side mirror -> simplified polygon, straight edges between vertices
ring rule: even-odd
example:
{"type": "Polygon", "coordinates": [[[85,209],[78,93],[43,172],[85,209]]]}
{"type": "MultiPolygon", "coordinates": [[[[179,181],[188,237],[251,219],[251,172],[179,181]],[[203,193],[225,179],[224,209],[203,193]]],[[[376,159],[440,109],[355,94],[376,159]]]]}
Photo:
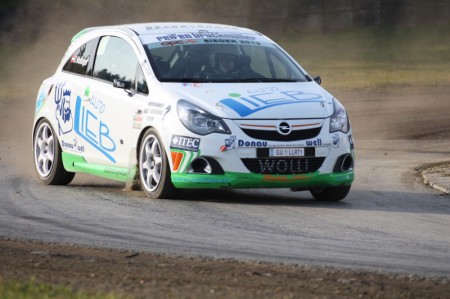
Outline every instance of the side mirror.
{"type": "Polygon", "coordinates": [[[114,79],[113,84],[114,87],[123,89],[128,90],[131,88],[131,81],[120,80],[118,79],[114,79]]]}
{"type": "Polygon", "coordinates": [[[322,81],[321,82],[321,78],[322,77],[318,76],[312,79],[316,82],[316,83],[320,85],[322,81]]]}

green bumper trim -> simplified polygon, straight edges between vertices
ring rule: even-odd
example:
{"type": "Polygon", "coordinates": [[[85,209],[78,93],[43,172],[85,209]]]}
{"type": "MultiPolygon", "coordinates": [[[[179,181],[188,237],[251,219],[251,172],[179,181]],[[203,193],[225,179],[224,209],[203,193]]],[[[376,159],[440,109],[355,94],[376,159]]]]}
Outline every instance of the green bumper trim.
{"type": "Polygon", "coordinates": [[[196,174],[184,174],[172,173],[171,178],[175,187],[180,188],[254,188],[288,188],[295,187],[299,188],[322,187],[329,187],[347,185],[351,185],[354,179],[354,171],[346,171],[346,172],[322,174],[318,172],[308,174],[288,175],[273,175],[237,173],[229,172],[222,175],[196,174]]]}
{"type": "Polygon", "coordinates": [[[134,177],[134,173],[131,173],[127,168],[123,167],[107,166],[95,164],[91,164],[86,161],[83,157],[65,152],[63,152],[62,155],[63,164],[65,169],[70,172],[81,172],[90,174],[106,178],[123,182],[126,182],[129,177],[134,177]]]}

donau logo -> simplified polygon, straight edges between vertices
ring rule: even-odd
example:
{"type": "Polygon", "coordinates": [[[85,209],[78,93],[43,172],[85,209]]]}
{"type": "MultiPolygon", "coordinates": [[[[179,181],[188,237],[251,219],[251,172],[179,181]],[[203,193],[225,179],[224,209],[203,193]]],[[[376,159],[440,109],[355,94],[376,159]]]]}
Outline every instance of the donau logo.
{"type": "Polygon", "coordinates": [[[291,126],[286,122],[284,121],[280,123],[277,128],[278,133],[282,135],[289,135],[291,132],[291,126]]]}

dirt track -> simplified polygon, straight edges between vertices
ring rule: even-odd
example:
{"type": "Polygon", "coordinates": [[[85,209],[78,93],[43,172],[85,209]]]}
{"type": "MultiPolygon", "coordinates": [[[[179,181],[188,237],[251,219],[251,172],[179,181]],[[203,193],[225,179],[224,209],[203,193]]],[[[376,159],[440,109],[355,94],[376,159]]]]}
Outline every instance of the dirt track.
{"type": "Polygon", "coordinates": [[[140,193],[123,192],[120,185],[80,175],[71,186],[54,189],[41,185],[34,179],[28,143],[33,105],[21,98],[3,100],[0,120],[1,196],[0,238],[35,239],[50,243],[61,242],[115,248],[120,250],[93,250],[80,247],[0,241],[0,272],[4,280],[36,278],[40,281],[59,284],[83,290],[117,291],[138,297],[191,297],[327,298],[366,297],[401,298],[445,298],[450,290],[449,222],[450,206],[449,198],[424,186],[416,176],[416,168],[423,163],[449,160],[448,88],[369,92],[334,92],[348,107],[354,129],[357,151],[357,179],[349,196],[343,203],[324,205],[313,203],[307,193],[281,193],[275,192],[190,194],[181,201],[149,201],[140,193]],[[25,125],[11,129],[10,125],[19,114],[23,117],[25,125]],[[275,261],[275,264],[231,261],[229,259],[275,261]],[[142,251],[171,253],[170,257],[147,253],[135,254],[142,251]],[[176,255],[191,256],[211,256],[219,259],[176,257],[176,255]],[[117,240],[105,238],[117,234],[117,240]],[[322,267],[337,266],[342,270],[322,267]],[[288,262],[284,267],[277,262],[288,262]]]}
{"type": "Polygon", "coordinates": [[[137,298],[396,298],[448,298],[449,280],[442,278],[422,278],[417,276],[379,274],[360,271],[349,271],[324,268],[297,266],[285,266],[269,264],[192,258],[172,257],[129,251],[113,251],[86,249],[75,246],[44,245],[36,243],[23,243],[0,240],[0,284],[3,275],[5,279],[27,280],[34,277],[38,281],[61,285],[85,292],[113,292],[117,294],[137,298]]]}

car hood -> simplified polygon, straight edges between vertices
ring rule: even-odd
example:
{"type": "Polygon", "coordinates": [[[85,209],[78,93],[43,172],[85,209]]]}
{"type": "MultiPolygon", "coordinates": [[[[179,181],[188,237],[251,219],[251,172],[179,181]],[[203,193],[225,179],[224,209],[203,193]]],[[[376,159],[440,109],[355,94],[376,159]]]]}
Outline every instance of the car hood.
{"type": "Polygon", "coordinates": [[[325,118],[330,116],[333,112],[333,107],[332,96],[314,82],[297,82],[293,83],[162,83],[165,89],[180,99],[185,99],[199,106],[220,117],[225,118],[237,119],[242,118],[250,119],[285,118],[325,118]]]}

